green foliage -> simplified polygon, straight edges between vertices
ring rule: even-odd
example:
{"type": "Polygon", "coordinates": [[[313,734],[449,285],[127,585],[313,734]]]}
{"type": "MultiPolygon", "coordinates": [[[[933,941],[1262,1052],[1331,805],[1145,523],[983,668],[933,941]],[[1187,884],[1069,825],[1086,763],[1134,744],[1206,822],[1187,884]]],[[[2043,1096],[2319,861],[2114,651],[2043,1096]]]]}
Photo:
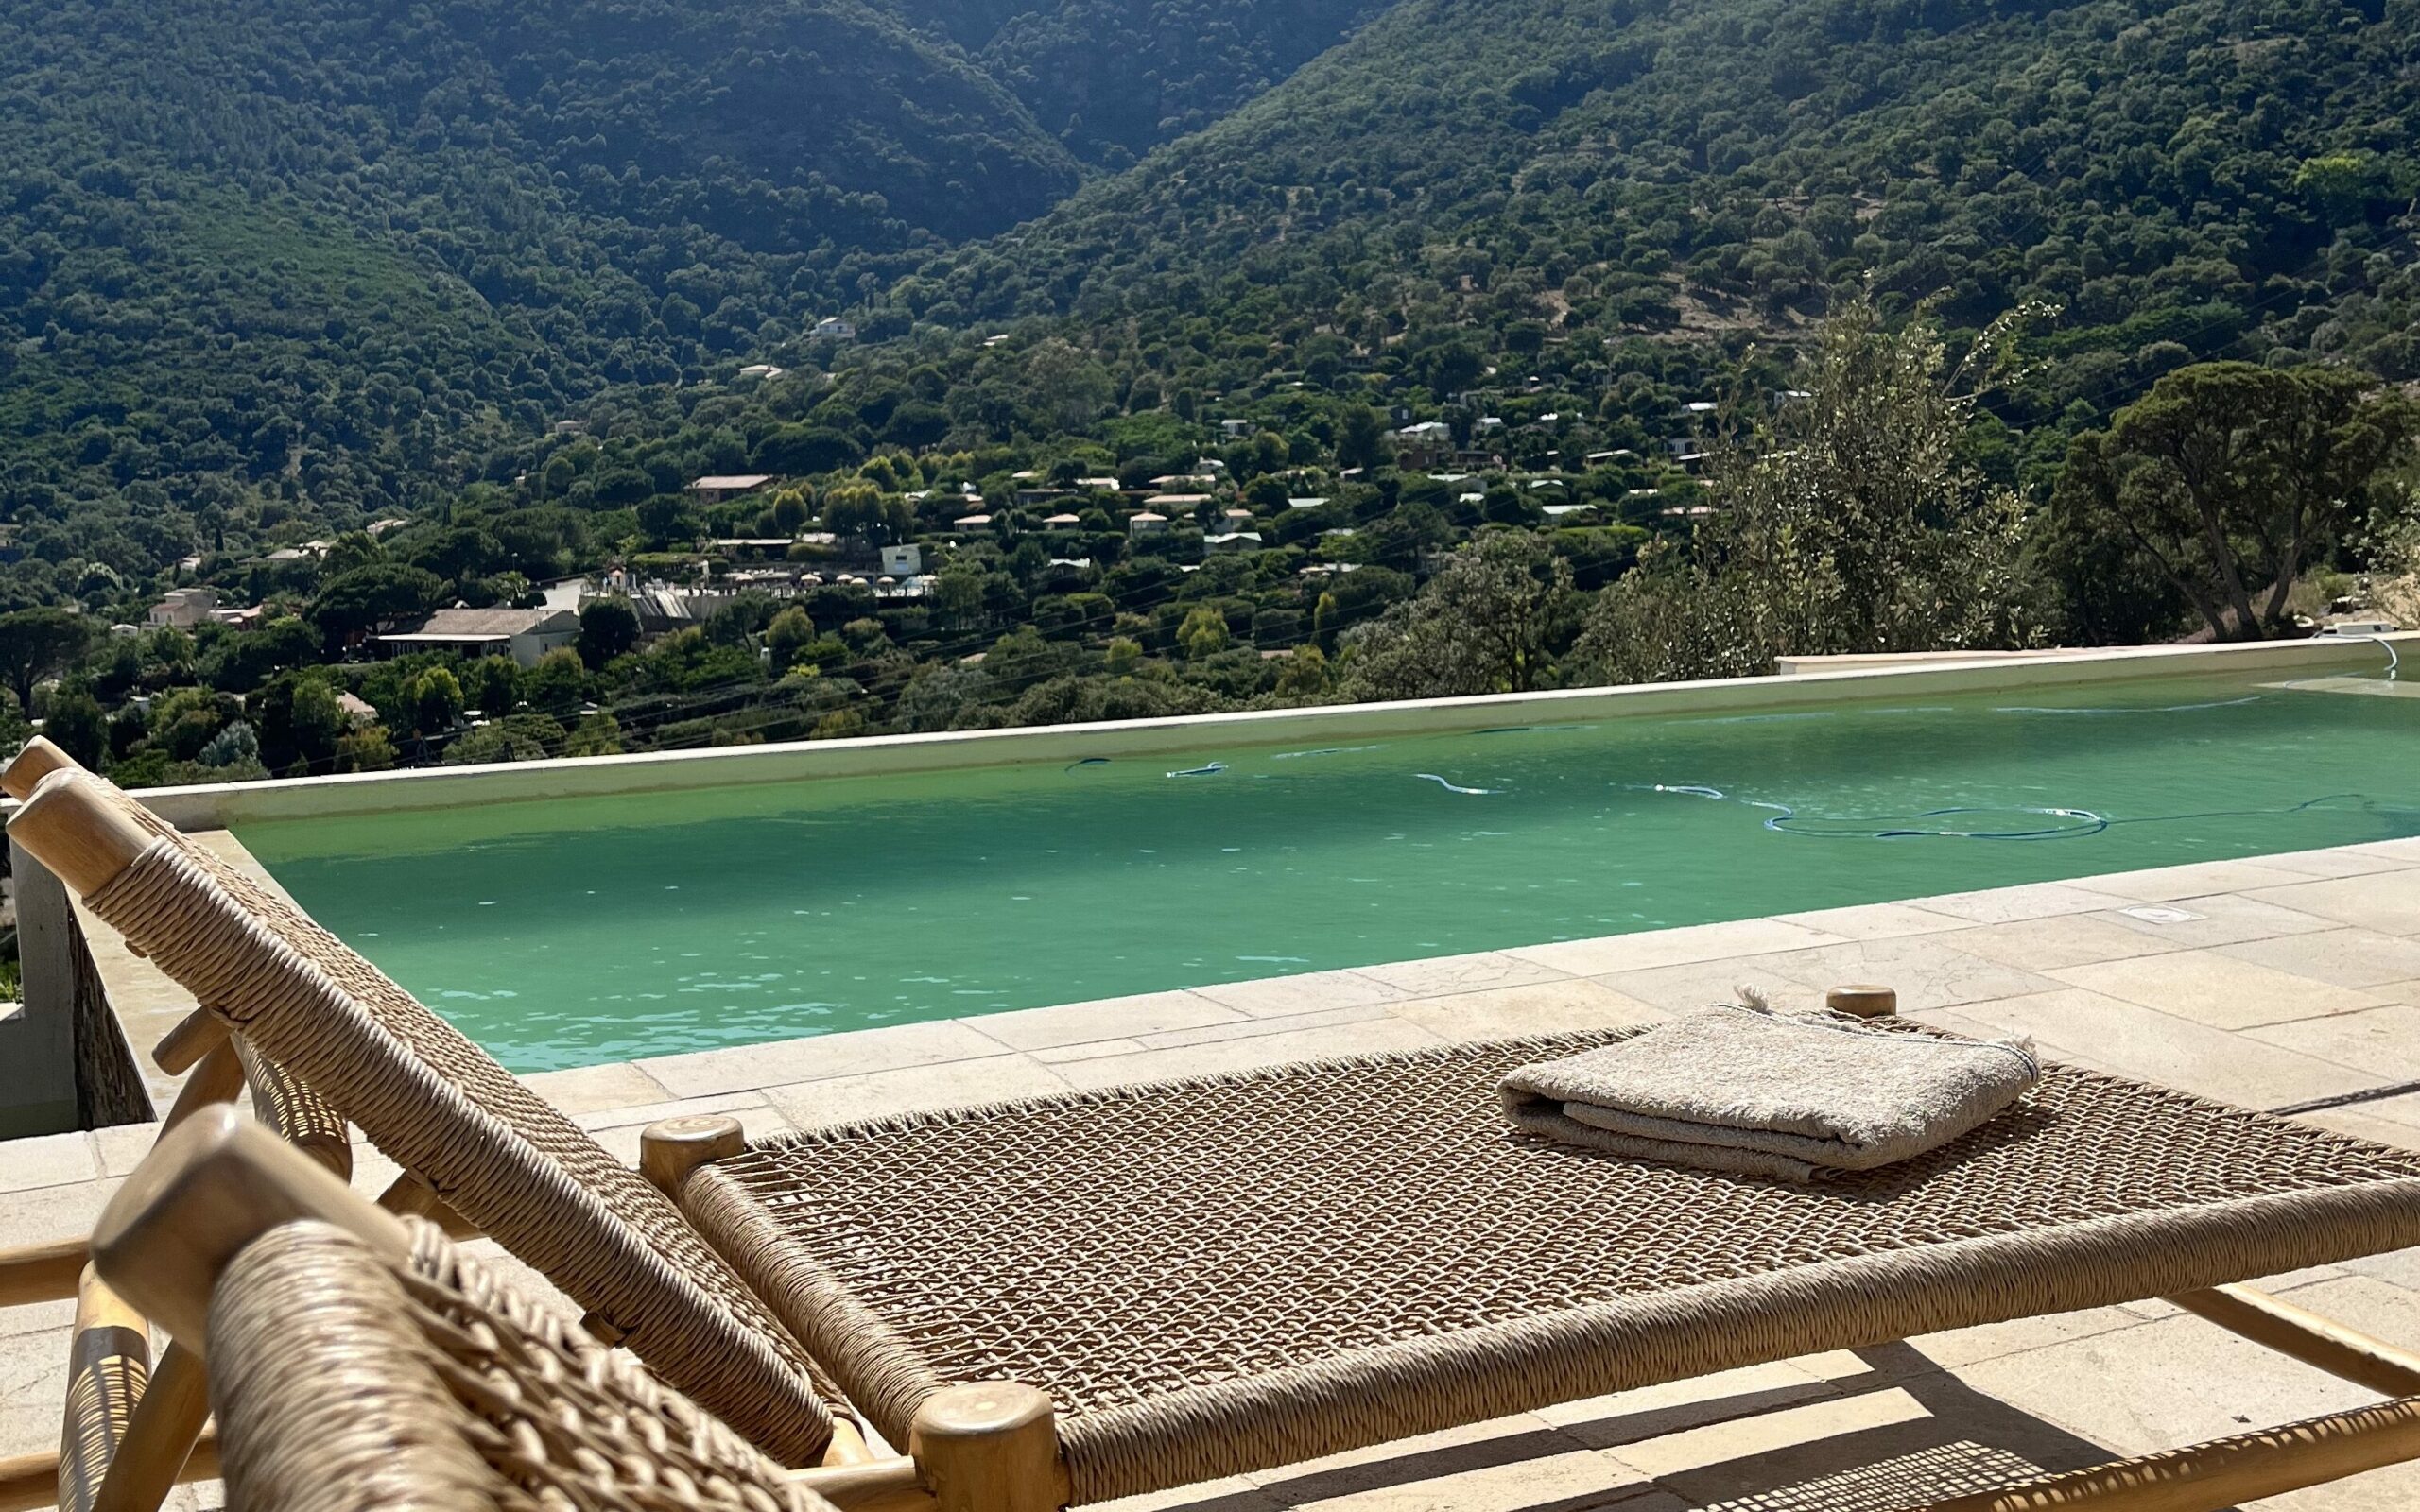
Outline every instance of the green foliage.
{"type": "MultiPolygon", "coordinates": [[[[2381,488],[2420,428],[2420,405],[2360,373],[2322,366],[2278,369],[2225,362],[2189,367],[2161,377],[2150,394],[2120,412],[2110,429],[2076,439],[2053,501],[2070,553],[2078,542],[2123,541],[2135,561],[2151,564],[2176,598],[2189,604],[2214,639],[2256,638],[2283,625],[2290,590],[2308,566],[2326,559],[2381,501],[2381,488]]],[[[2069,561],[2058,576],[2079,596],[2147,576],[2097,561],[2069,561]]]]}
{"type": "Polygon", "coordinates": [[[1530,691],[1543,683],[1556,652],[1571,641],[1576,611],[1569,566],[1532,532],[1490,531],[1462,547],[1421,591],[1344,637],[1346,691],[1350,700],[1411,698],[1530,691]]]}
{"type": "Polygon", "coordinates": [[[642,627],[636,611],[627,600],[607,597],[584,606],[579,612],[580,629],[577,647],[583,662],[592,669],[598,668],[635,646],[642,627]]]}
{"type": "Polygon", "coordinates": [[[1584,676],[1616,681],[1768,674],[1776,656],[2011,646],[2038,634],[2039,610],[2021,563],[2028,515],[2015,493],[1979,474],[1960,453],[1981,387],[2000,382],[2016,324],[2003,321],[1979,340],[1964,368],[1953,369],[1937,335],[1925,321],[1892,330],[1861,301],[1826,322],[1800,384],[1806,396],[1772,412],[1750,438],[1726,440],[1715,455],[1705,494],[1713,513],[1698,526],[1685,560],[1668,550],[1597,596],[1578,654],[1584,676]]]}
{"type": "Polygon", "coordinates": [[[51,693],[41,731],[78,764],[95,771],[103,769],[108,736],[106,719],[100,706],[88,690],[78,687],[62,687],[51,693]]]}
{"type": "Polygon", "coordinates": [[[64,610],[25,609],[0,615],[0,673],[22,708],[32,706],[35,683],[76,665],[95,636],[96,627],[88,617],[64,610]]]}

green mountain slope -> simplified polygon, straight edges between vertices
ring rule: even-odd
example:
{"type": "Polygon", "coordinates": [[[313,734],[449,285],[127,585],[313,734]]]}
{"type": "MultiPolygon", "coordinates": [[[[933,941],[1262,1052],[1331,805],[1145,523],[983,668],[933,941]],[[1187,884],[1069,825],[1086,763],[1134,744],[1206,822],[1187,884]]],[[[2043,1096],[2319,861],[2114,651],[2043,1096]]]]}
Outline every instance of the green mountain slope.
{"type": "Polygon", "coordinates": [[[2420,118],[2408,109],[2420,66],[2420,7],[2411,0],[2085,0],[2080,4],[1994,4],[1981,0],[1409,0],[1222,122],[1080,194],[1038,224],[935,261],[896,291],[909,312],[946,324],[1072,312],[1098,329],[1193,312],[1227,332],[1261,338],[1329,328],[1376,352],[1406,332],[1470,324],[1482,347],[1520,354],[1550,340],[1579,352],[1632,337],[1728,339],[1791,331],[1859,278],[1894,299],[1936,298],[1952,321],[1979,322],[2029,298],[2065,307],[2049,350],[2066,359],[2052,399],[2100,403],[2195,352],[2340,354],[2401,377],[2420,374],[2411,198],[2420,180],[2420,118]]]}
{"type": "Polygon", "coordinates": [[[1042,125],[1085,161],[1121,166],[1157,146],[1201,128],[1290,75],[1306,60],[1340,42],[1352,28],[1386,9],[1392,0],[1057,0],[1038,7],[1029,0],[890,0],[901,15],[918,26],[937,26],[1012,91],[1042,125]]]}
{"type": "MultiPolygon", "coordinates": [[[[219,484],[268,483],[320,501],[390,502],[410,481],[441,477],[499,435],[524,433],[607,383],[675,379],[713,353],[753,352],[796,333],[915,251],[1035,215],[1075,186],[1080,165],[1006,91],[956,50],[856,0],[562,0],[406,6],[389,0],[73,0],[0,11],[0,426],[21,483],[78,488],[216,475],[219,484]]],[[[0,506],[42,511],[41,494],[0,506]]]]}

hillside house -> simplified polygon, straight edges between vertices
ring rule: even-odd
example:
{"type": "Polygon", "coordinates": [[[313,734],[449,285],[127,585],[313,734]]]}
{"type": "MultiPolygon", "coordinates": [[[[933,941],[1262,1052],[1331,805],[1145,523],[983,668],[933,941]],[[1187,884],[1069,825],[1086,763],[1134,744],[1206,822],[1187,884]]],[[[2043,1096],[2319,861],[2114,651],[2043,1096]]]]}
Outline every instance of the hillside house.
{"type": "Polygon", "coordinates": [[[153,627],[172,627],[189,629],[210,619],[219,604],[218,591],[209,587],[190,587],[170,591],[161,602],[150,607],[147,613],[147,623],[153,627]]]}
{"type": "Polygon", "coordinates": [[[533,667],[548,651],[573,645],[579,634],[579,615],[563,610],[454,609],[436,611],[416,630],[379,636],[377,640],[389,655],[415,650],[451,649],[468,656],[506,655],[524,667],[533,667]]]}
{"type": "Polygon", "coordinates": [[[987,513],[976,513],[957,518],[953,523],[953,528],[961,534],[974,535],[989,535],[994,528],[994,517],[987,513]]]}
{"type": "Polygon", "coordinates": [[[857,335],[857,330],[853,322],[838,317],[830,317],[818,321],[812,330],[812,336],[819,338],[826,338],[843,341],[854,341],[857,335]]]}
{"type": "Polygon", "coordinates": [[[1146,510],[1130,517],[1128,524],[1131,538],[1139,538],[1165,534],[1169,529],[1168,516],[1150,510],[1146,510]]]}
{"type": "Polygon", "coordinates": [[[757,491],[776,480],[773,475],[766,474],[703,475],[690,482],[688,491],[698,503],[707,505],[718,504],[757,491]]]}
{"type": "Polygon", "coordinates": [[[1424,468],[1439,463],[1453,454],[1454,444],[1451,427],[1443,421],[1432,421],[1408,425],[1394,433],[1398,460],[1404,467],[1424,468]]]}
{"type": "Polygon", "coordinates": [[[1207,536],[1204,540],[1205,550],[1212,555],[1240,553],[1261,549],[1262,538],[1258,532],[1246,530],[1207,536]]]}
{"type": "Polygon", "coordinates": [[[883,546],[880,550],[880,570],[883,575],[903,578],[920,576],[925,570],[921,544],[908,543],[883,546]]]}

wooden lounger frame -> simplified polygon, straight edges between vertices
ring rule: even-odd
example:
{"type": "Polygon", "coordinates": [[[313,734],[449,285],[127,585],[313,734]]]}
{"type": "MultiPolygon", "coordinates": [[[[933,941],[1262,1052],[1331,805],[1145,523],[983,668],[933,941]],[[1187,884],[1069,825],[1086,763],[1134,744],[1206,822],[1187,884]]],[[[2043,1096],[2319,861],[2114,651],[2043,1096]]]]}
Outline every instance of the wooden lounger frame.
{"type": "MultiPolygon", "coordinates": [[[[148,1370],[148,1322],[119,1295],[121,1286],[180,1338],[195,1336],[196,1305],[233,1250],[228,1235],[304,1215],[335,1223],[379,1246],[392,1246],[396,1212],[448,1217],[435,1194],[406,1176],[373,1204],[343,1188],[351,1150],[320,1135],[299,1146],[319,1160],[320,1195],[305,1202],[277,1181],[170,1207],[181,1216],[130,1227],[108,1240],[113,1287],[88,1266],[84,1245],[56,1243],[0,1251],[0,1304],[78,1297],[66,1453],[0,1460],[0,1512],[55,1503],[73,1512],[153,1512],[176,1480],[207,1478],[216,1466],[203,1432],[208,1403],[199,1354],[174,1342],[148,1370]]],[[[2255,1342],[2399,1400],[1937,1503],[1934,1512],[2206,1512],[2420,1456],[2420,1357],[2245,1287],[2228,1286],[2174,1297],[2175,1303],[2255,1342]]],[[[876,1512],[1046,1512],[1066,1505],[1070,1490],[1046,1393],[1004,1382],[950,1387],[930,1398],[916,1418],[907,1455],[874,1462],[861,1445],[837,1441],[825,1467],[791,1472],[837,1506],[876,1512]]],[[[89,787],[53,784],[58,803],[28,802],[12,826],[79,895],[110,882],[150,838],[131,815],[93,799],[89,787]]],[[[242,1042],[204,1011],[173,1029],[154,1054],[163,1069],[190,1073],[162,1140],[206,1111],[216,1127],[248,1081],[242,1042]]],[[[735,1119],[674,1119],[649,1127],[643,1138],[641,1172],[678,1204],[700,1167],[738,1152],[745,1140],[735,1119]]],[[[75,765],[39,740],[0,779],[9,795],[26,799],[43,777],[75,765]]]]}

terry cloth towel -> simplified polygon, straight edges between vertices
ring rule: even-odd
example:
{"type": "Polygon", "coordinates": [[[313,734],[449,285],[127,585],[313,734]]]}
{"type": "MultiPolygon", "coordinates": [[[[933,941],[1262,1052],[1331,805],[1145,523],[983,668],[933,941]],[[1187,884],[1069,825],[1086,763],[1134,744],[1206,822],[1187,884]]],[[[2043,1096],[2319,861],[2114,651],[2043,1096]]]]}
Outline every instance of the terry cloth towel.
{"type": "Polygon", "coordinates": [[[1531,1133],[1643,1160],[1806,1183],[1833,1172],[1869,1170],[1910,1158],[1955,1140],[2004,1110],[2040,1078],[2040,1065],[2027,1042],[1981,1041],[1860,1027],[1833,1017],[1774,1014],[1759,1005],[1705,1007],[1608,1046],[1565,1058],[1523,1066],[1507,1074],[1498,1089],[1513,1124],[1531,1133]]]}

